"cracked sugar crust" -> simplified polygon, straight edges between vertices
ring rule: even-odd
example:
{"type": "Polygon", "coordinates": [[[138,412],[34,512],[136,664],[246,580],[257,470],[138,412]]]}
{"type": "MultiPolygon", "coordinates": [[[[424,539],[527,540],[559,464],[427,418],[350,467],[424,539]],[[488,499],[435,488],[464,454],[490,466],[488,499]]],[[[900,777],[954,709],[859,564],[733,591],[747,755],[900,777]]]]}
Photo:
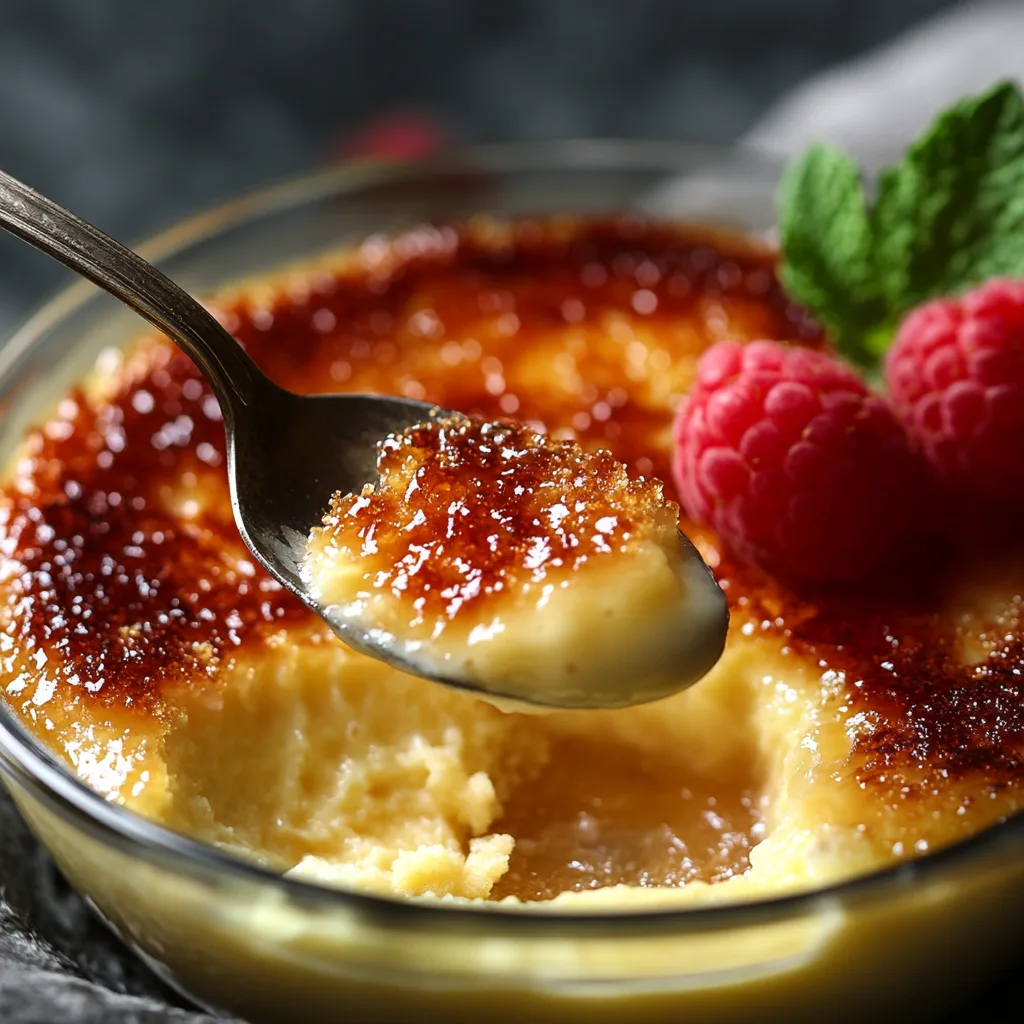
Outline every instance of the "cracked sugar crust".
{"type": "Polygon", "coordinates": [[[361,593],[387,592],[402,603],[411,628],[435,635],[449,623],[460,619],[483,620],[488,608],[526,585],[536,588],[570,578],[594,560],[624,554],[647,539],[674,541],[679,515],[678,505],[663,498],[660,482],[632,478],[608,451],[587,452],[573,441],[558,441],[522,425],[482,422],[459,416],[416,426],[382,441],[378,462],[379,484],[366,486],[359,495],[335,495],[323,526],[314,532],[311,546],[320,558],[354,564],[358,571],[346,594],[327,596],[354,599],[361,593]]]}

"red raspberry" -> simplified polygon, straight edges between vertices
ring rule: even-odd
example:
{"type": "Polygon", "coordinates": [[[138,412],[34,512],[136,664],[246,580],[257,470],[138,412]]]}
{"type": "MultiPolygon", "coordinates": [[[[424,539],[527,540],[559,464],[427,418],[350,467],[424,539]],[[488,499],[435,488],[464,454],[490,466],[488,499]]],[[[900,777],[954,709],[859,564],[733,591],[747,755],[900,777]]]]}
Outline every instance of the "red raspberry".
{"type": "Polygon", "coordinates": [[[870,392],[854,371],[826,354],[766,341],[744,344],[725,342],[708,349],[698,364],[696,384],[677,415],[674,476],[684,507],[693,518],[712,526],[736,555],[788,579],[811,582],[847,581],[870,576],[906,551],[921,506],[922,462],[912,451],[905,433],[882,398],[870,392]]]}
{"type": "Polygon", "coordinates": [[[942,478],[968,496],[1024,499],[1024,281],[993,280],[960,299],[941,299],[921,305],[905,319],[886,358],[886,378],[893,408],[942,478]]]}

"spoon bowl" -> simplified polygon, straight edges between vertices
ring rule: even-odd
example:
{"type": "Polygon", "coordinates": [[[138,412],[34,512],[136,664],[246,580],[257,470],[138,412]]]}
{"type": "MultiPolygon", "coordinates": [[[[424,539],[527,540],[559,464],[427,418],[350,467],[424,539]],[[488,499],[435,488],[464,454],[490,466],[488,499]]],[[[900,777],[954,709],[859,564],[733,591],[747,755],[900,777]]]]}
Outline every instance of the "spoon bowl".
{"type": "MultiPolygon", "coordinates": [[[[427,403],[395,397],[359,394],[301,396],[280,387],[261,375],[253,378],[253,405],[260,413],[226,422],[228,476],[235,521],[244,542],[257,559],[278,581],[323,618],[347,645],[415,674],[422,674],[397,651],[370,640],[366,633],[336,615],[312,593],[303,568],[310,530],[319,524],[331,495],[336,491],[352,494],[376,479],[377,444],[385,436],[451,413],[427,403]]],[[[452,680],[434,679],[453,685],[452,680]]]]}
{"type": "Polygon", "coordinates": [[[688,687],[706,674],[722,653],[729,620],[725,598],[693,544],[680,532],[678,561],[700,615],[680,622],[669,664],[661,665],[656,685],[647,677],[620,691],[576,689],[572,698],[546,700],[535,686],[515,693],[427,666],[404,653],[396,638],[348,621],[314,596],[303,569],[310,531],[319,524],[333,492],[354,493],[376,479],[378,445],[386,436],[452,413],[429,404],[392,396],[357,394],[300,396],[273,383],[207,309],[145,260],[82,219],[8,175],[0,171],[0,226],[97,284],[139,314],[185,351],[208,381],[221,407],[226,433],[227,466],[234,516],[241,537],[259,563],[283,586],[326,621],[345,644],[402,670],[452,687],[473,690],[495,700],[543,706],[608,707],[648,701],[688,687]]]}

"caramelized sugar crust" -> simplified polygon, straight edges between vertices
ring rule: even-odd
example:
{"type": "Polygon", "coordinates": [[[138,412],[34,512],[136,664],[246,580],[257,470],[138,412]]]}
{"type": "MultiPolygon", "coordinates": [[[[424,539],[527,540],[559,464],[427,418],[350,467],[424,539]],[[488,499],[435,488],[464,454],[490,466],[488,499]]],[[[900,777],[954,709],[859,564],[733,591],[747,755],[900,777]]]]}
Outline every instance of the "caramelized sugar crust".
{"type": "MultiPolygon", "coordinates": [[[[634,473],[669,480],[670,421],[702,349],[719,338],[773,338],[820,344],[818,327],[787,300],[774,275],[772,255],[734,239],[628,220],[611,223],[524,222],[509,228],[488,224],[415,230],[392,241],[370,239],[350,257],[221,299],[222,320],[274,380],[300,391],[385,391],[430,401],[490,420],[510,417],[592,449],[605,446],[634,473]]],[[[122,371],[113,397],[93,404],[81,390],[64,401],[48,424],[33,434],[2,500],[4,651],[7,699],[42,736],[63,713],[158,717],[174,712],[174,687],[216,689],[224,665],[283,628],[321,636],[322,626],[248,560],[231,522],[220,415],[205,384],[185,357],[164,342],[154,342],[122,371]],[[174,504],[182,486],[204,499],[174,504]]],[[[784,654],[814,667],[852,740],[852,756],[836,771],[895,804],[979,774],[990,792],[1021,782],[1024,715],[1019,585],[1004,580],[1006,600],[952,616],[945,605],[966,570],[953,560],[934,567],[930,579],[886,579],[840,594],[796,594],[728,561],[710,534],[693,536],[728,590],[736,635],[777,637],[784,654]]],[[[1014,552],[1000,551],[997,566],[1013,565],[1014,552]]],[[[971,571],[987,571],[969,552],[971,571]]]]}
{"type": "Polygon", "coordinates": [[[30,437],[0,511],[3,551],[4,645],[9,665],[28,664],[5,690],[33,722],[49,706],[67,701],[122,707],[146,714],[162,715],[166,689],[216,677],[219,663],[242,643],[309,615],[252,563],[234,528],[223,470],[224,436],[219,408],[190,363],[178,351],[160,345],[141,378],[127,380],[112,400],[95,408],[81,391],[60,403],[57,416],[30,437]],[[171,497],[181,481],[209,480],[210,502],[195,515],[179,515],[171,497]]]}
{"type": "Polygon", "coordinates": [[[748,591],[736,602],[756,619],[755,631],[776,636],[797,655],[822,667],[825,694],[832,690],[841,694],[845,729],[853,741],[850,760],[838,777],[849,777],[885,800],[893,809],[920,796],[936,796],[963,779],[982,777],[986,783],[977,794],[962,796],[965,809],[983,796],[989,798],[1024,781],[1024,560],[1019,544],[994,545],[991,538],[967,536],[967,550],[941,553],[931,564],[913,566],[871,588],[798,597],[763,583],[758,593],[744,579],[744,571],[726,570],[735,594],[740,586],[748,591]]]}
{"type": "Polygon", "coordinates": [[[413,427],[382,442],[377,462],[381,483],[366,486],[359,495],[335,495],[322,528],[315,532],[313,547],[356,563],[360,571],[353,585],[355,592],[385,591],[400,600],[413,627],[441,628],[450,621],[480,620],[483,607],[525,583],[540,585],[554,573],[559,579],[582,568],[593,558],[626,551],[663,522],[673,531],[680,512],[675,502],[663,502],[660,482],[631,478],[607,450],[589,453],[572,441],[557,441],[522,425],[490,423],[456,416],[413,427]]]}

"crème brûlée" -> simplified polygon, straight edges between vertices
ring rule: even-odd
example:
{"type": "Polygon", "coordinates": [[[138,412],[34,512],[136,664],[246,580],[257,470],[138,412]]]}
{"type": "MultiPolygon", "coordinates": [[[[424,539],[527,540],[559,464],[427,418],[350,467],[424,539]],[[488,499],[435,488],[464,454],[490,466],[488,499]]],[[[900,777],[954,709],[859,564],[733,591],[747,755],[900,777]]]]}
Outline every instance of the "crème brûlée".
{"type": "MultiPolygon", "coordinates": [[[[143,339],[122,355],[110,351],[26,441],[5,477],[0,535],[0,683],[7,709],[97,792],[169,827],[306,879],[412,897],[488,900],[583,910],[747,898],[822,885],[948,845],[1016,812],[1024,794],[1022,552],[964,529],[962,547],[910,572],[893,572],[862,586],[800,594],[730,559],[712,534],[684,524],[728,596],[732,622],[723,658],[698,685],[660,702],[616,710],[520,715],[396,670],[344,647],[325,625],[255,566],[233,526],[218,405],[188,359],[163,339],[143,339]]],[[[488,420],[517,422],[595,451],[605,447],[636,478],[669,480],[672,417],[702,351],[721,337],[824,344],[819,328],[783,294],[769,249],[724,233],[628,220],[598,222],[549,220],[415,229],[214,297],[224,323],[276,382],[299,391],[374,391],[404,395],[488,420]]]]}
{"type": "Polygon", "coordinates": [[[399,666],[498,698],[498,706],[610,707],[638,704],[677,692],[706,673],[721,654],[727,623],[725,599],[699,556],[678,532],[679,507],[655,480],[631,479],[624,466],[605,450],[589,453],[574,441],[553,439],[526,426],[477,421],[457,413],[435,418],[384,438],[378,445],[377,480],[354,494],[335,493],[322,525],[311,531],[304,567],[312,595],[362,643],[400,658],[399,666]]]}

